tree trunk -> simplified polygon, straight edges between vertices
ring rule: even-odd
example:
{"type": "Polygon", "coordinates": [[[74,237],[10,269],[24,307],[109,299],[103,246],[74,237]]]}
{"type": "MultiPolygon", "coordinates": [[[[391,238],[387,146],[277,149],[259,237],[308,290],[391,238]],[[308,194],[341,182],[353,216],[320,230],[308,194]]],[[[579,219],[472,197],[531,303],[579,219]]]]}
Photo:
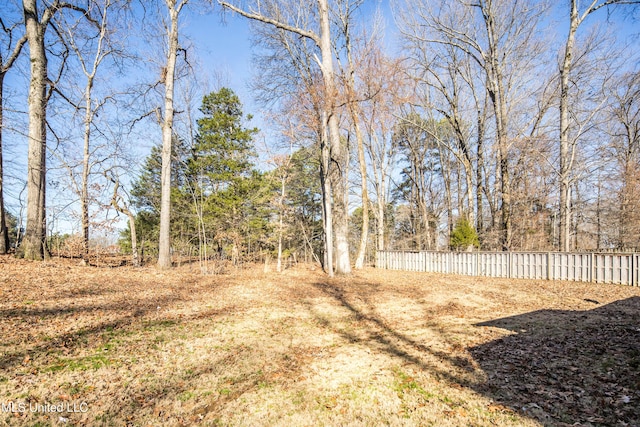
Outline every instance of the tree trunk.
{"type": "Polygon", "coordinates": [[[470,224],[474,225],[476,216],[475,207],[473,177],[474,173],[472,163],[468,160],[464,162],[465,177],[467,205],[466,208],[466,216],[470,224]]]}
{"type": "Polygon", "coordinates": [[[578,11],[576,1],[571,0],[570,22],[570,26],[567,38],[562,66],[560,72],[560,100],[559,104],[560,114],[560,160],[559,180],[560,188],[559,205],[560,223],[559,238],[560,250],[566,252],[570,250],[571,206],[571,179],[572,159],[573,155],[569,138],[569,76],[572,66],[573,52],[575,41],[575,37],[579,23],[578,11]]]}
{"type": "Polygon", "coordinates": [[[47,60],[44,39],[45,27],[39,22],[37,13],[36,0],[23,0],[26,32],[30,51],[30,69],[31,73],[28,99],[29,109],[28,154],[27,189],[27,217],[25,234],[18,254],[26,259],[37,260],[43,260],[48,254],[46,250],[45,206],[46,174],[46,104],[47,60]]]}
{"type": "Polygon", "coordinates": [[[385,209],[385,200],[384,196],[385,188],[384,178],[383,176],[379,183],[378,188],[379,188],[378,192],[383,194],[381,197],[380,193],[377,198],[377,207],[378,211],[377,220],[377,248],[379,252],[385,250],[385,235],[384,231],[385,209]]]}
{"type": "Polygon", "coordinates": [[[321,113],[321,152],[320,175],[322,194],[323,217],[324,233],[324,243],[325,247],[324,256],[324,268],[329,277],[333,277],[334,273],[333,264],[333,227],[332,196],[331,185],[329,175],[331,163],[328,138],[327,133],[327,125],[326,112],[321,113]]]}
{"type": "Polygon", "coordinates": [[[329,9],[327,0],[318,0],[320,28],[320,47],[322,59],[321,64],[325,90],[324,107],[327,113],[328,136],[330,147],[330,152],[333,161],[337,162],[338,168],[333,167],[330,175],[333,193],[333,213],[336,249],[336,274],[342,275],[351,273],[351,269],[349,253],[348,228],[348,198],[346,180],[346,170],[347,160],[346,151],[341,141],[335,106],[337,92],[336,88],[331,39],[329,9]]]}
{"type": "Polygon", "coordinates": [[[3,154],[2,140],[3,126],[3,87],[5,72],[0,70],[0,254],[6,254],[9,250],[9,234],[6,222],[4,201],[3,194],[3,179],[4,175],[2,154],[3,154]]]}
{"type": "Polygon", "coordinates": [[[90,142],[92,118],[91,91],[93,84],[93,77],[89,76],[85,90],[85,121],[83,155],[83,163],[81,189],[81,216],[83,235],[83,251],[82,255],[84,260],[88,263],[89,251],[89,203],[88,188],[90,152],[90,142]]]}
{"type": "MultiPolygon", "coordinates": [[[[445,192],[445,201],[447,217],[447,228],[446,245],[449,245],[454,226],[453,215],[453,199],[451,187],[451,173],[449,159],[445,157],[448,153],[445,153],[444,147],[440,146],[438,150],[442,172],[441,170],[445,192]]],[[[459,215],[462,215],[462,210],[459,208],[459,215]]],[[[437,250],[437,246],[433,249],[437,250]]]]}
{"type": "Polygon", "coordinates": [[[130,231],[131,236],[132,256],[132,262],[135,267],[140,267],[140,260],[138,252],[137,243],[137,236],[135,222],[135,216],[130,212],[128,212],[127,215],[129,219],[130,231]]]}
{"type": "Polygon", "coordinates": [[[358,156],[361,179],[362,219],[362,224],[360,244],[355,264],[355,269],[362,269],[364,266],[364,260],[368,243],[369,223],[369,201],[367,185],[367,170],[364,149],[363,137],[361,131],[358,121],[359,119],[357,112],[353,111],[352,114],[356,135],[358,156]]]}
{"type": "Polygon", "coordinates": [[[486,66],[488,92],[494,108],[494,116],[496,127],[496,135],[498,151],[498,163],[500,180],[501,206],[501,245],[503,250],[509,250],[511,246],[512,231],[511,204],[511,187],[509,163],[506,102],[500,61],[498,47],[499,34],[497,36],[494,22],[493,11],[482,9],[487,33],[489,54],[486,66]]]}
{"type": "Polygon", "coordinates": [[[286,177],[284,174],[281,178],[281,192],[279,206],[280,210],[279,215],[278,240],[278,251],[277,268],[277,272],[282,272],[282,252],[283,244],[282,246],[283,234],[283,227],[284,205],[286,186],[286,177]]]}
{"type": "Polygon", "coordinates": [[[355,132],[359,167],[361,179],[362,222],[360,243],[355,262],[355,269],[362,269],[364,266],[364,261],[368,242],[369,224],[369,201],[367,185],[367,169],[364,148],[364,144],[363,137],[360,125],[360,116],[356,98],[355,79],[355,69],[353,61],[351,39],[349,32],[349,26],[348,17],[344,17],[343,21],[348,65],[347,88],[346,88],[349,106],[349,111],[355,132]]]}
{"type": "Polygon", "coordinates": [[[168,48],[167,65],[164,71],[165,97],[165,104],[162,131],[162,137],[163,143],[162,148],[161,197],[159,243],[158,267],[162,269],[170,268],[172,264],[170,249],[171,244],[170,237],[171,183],[171,162],[174,110],[173,104],[175,72],[178,46],[178,20],[179,10],[176,6],[175,0],[166,0],[171,22],[170,31],[168,35],[168,48]]]}
{"type": "Polygon", "coordinates": [[[478,126],[477,149],[476,178],[476,207],[477,211],[476,218],[476,227],[480,240],[481,246],[484,235],[484,222],[483,199],[484,186],[483,185],[484,157],[483,136],[484,138],[484,122],[481,118],[479,110],[478,113],[478,126]]]}
{"type": "Polygon", "coordinates": [[[277,268],[277,272],[282,272],[282,222],[282,218],[280,218],[280,228],[278,236],[278,249],[277,268]]]}
{"type": "MultiPolygon", "coordinates": [[[[380,142],[375,132],[373,132],[371,138],[376,147],[380,148],[378,155],[373,154],[377,150],[373,146],[369,149],[372,155],[372,166],[374,170],[376,197],[376,205],[377,209],[376,222],[377,251],[381,251],[385,250],[385,222],[386,200],[386,189],[385,180],[387,176],[388,167],[391,162],[385,162],[385,149],[378,143],[380,142]]],[[[376,265],[378,265],[378,259],[376,259],[376,265]]]]}

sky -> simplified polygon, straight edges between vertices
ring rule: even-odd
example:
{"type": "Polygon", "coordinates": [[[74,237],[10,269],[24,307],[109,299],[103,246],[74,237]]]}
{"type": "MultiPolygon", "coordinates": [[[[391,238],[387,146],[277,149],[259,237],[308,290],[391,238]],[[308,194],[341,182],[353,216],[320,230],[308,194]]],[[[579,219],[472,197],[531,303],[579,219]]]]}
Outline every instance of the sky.
{"type": "Polygon", "coordinates": [[[242,99],[243,103],[252,103],[248,85],[250,81],[251,59],[251,48],[249,24],[247,20],[227,13],[223,15],[217,10],[207,14],[197,14],[190,11],[182,22],[182,30],[184,34],[192,43],[205,72],[212,74],[220,74],[223,84],[228,84],[242,99]]]}
{"type": "MultiPolygon", "coordinates": [[[[192,3],[184,11],[181,21],[181,30],[183,38],[193,44],[193,51],[197,57],[200,65],[200,75],[208,75],[210,90],[216,89],[219,84],[228,86],[238,94],[244,106],[245,113],[255,115],[252,125],[262,129],[268,129],[268,125],[255,102],[249,86],[251,82],[252,56],[251,37],[248,20],[231,13],[221,13],[220,8],[210,9],[204,13],[202,7],[192,3]],[[215,75],[221,78],[217,83],[215,75]]],[[[386,25],[385,41],[387,49],[392,53],[398,51],[397,31],[391,12],[390,0],[365,0],[365,13],[369,13],[377,7],[381,9],[386,25]]],[[[17,166],[17,175],[26,173],[26,145],[17,141],[5,141],[11,146],[5,159],[17,166]]],[[[638,30],[633,21],[618,14],[609,19],[621,20],[616,24],[622,24],[620,34],[625,37],[638,37],[638,30]]],[[[11,70],[6,82],[8,93],[14,93],[16,85],[25,85],[28,73],[11,70]]],[[[18,205],[15,199],[20,193],[20,188],[15,187],[10,190],[7,203],[14,213],[18,205]]],[[[17,109],[26,110],[24,94],[8,101],[17,109]]],[[[157,142],[155,138],[150,138],[145,143],[141,144],[143,148],[139,157],[140,165],[151,145],[157,142]]],[[[550,16],[550,20],[559,22],[559,27],[555,29],[561,33],[564,17],[556,15],[550,16]]],[[[0,0],[0,13],[4,16],[6,10],[3,6],[12,0],[0,0]]],[[[593,21],[607,19],[607,14],[601,14],[597,17],[589,18],[593,21]]],[[[148,134],[159,136],[159,128],[152,129],[152,123],[148,134]]]]}
{"type": "MultiPolygon", "coordinates": [[[[192,43],[205,72],[220,76],[222,84],[227,85],[239,95],[247,113],[255,114],[257,121],[261,122],[259,108],[254,102],[249,86],[251,82],[252,54],[251,37],[248,20],[233,13],[221,13],[220,7],[216,7],[214,11],[210,10],[206,13],[199,13],[193,9],[186,11],[182,24],[181,31],[192,43]]],[[[363,7],[368,14],[377,8],[381,10],[385,24],[385,46],[391,54],[399,51],[399,31],[395,24],[391,9],[390,0],[366,0],[363,7]]],[[[615,22],[618,39],[636,39],[640,32],[636,25],[638,16],[633,20],[628,14],[617,12],[609,17],[606,13],[599,13],[589,17],[584,26],[589,26],[594,23],[608,20],[615,22]]],[[[564,7],[557,7],[556,11],[549,16],[550,30],[557,32],[557,37],[563,37],[563,33],[568,25],[566,17],[559,14],[564,11],[564,7]]],[[[635,14],[639,16],[640,10],[636,10],[635,14]]],[[[585,28],[580,28],[583,33],[585,28]]]]}
{"type": "MultiPolygon", "coordinates": [[[[225,11],[223,14],[218,6],[214,11],[205,14],[188,10],[182,22],[181,31],[192,43],[205,72],[221,76],[221,84],[227,85],[238,94],[245,107],[245,113],[253,114],[256,118],[257,125],[259,129],[263,123],[259,108],[255,103],[249,86],[252,78],[252,50],[249,20],[236,14],[225,11]]],[[[364,5],[365,13],[371,13],[378,6],[383,14],[385,21],[387,48],[395,49],[396,30],[391,13],[389,0],[366,0],[364,5]]]]}

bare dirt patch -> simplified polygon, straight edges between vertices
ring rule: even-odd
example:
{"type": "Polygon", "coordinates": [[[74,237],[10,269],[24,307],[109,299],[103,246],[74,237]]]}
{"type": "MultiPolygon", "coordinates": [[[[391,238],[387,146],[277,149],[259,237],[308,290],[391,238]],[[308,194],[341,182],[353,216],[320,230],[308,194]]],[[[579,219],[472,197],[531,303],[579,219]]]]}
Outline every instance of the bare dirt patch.
{"type": "Polygon", "coordinates": [[[316,269],[300,266],[279,274],[264,274],[260,268],[232,271],[225,275],[203,276],[188,265],[165,272],[150,269],[81,267],[65,259],[37,264],[0,256],[0,423],[6,425],[177,425],[433,425],[437,426],[640,425],[640,289],[610,285],[487,279],[367,269],[350,277],[330,280],[316,269]]]}

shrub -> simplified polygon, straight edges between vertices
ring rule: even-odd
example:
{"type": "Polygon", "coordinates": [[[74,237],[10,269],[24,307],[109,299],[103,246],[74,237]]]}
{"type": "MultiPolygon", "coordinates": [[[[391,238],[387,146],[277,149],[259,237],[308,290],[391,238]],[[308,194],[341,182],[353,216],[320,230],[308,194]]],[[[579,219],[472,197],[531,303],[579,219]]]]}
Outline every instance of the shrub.
{"type": "Polygon", "coordinates": [[[454,250],[470,250],[474,248],[479,248],[479,239],[475,229],[466,218],[462,218],[457,221],[453,231],[452,232],[450,238],[450,247],[454,250]]]}

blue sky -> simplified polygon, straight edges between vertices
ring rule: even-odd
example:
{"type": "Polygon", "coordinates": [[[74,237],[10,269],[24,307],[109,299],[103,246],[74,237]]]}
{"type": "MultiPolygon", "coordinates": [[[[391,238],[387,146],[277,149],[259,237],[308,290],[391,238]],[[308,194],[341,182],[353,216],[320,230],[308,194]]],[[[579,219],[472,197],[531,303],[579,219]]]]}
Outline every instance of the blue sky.
{"type": "MultiPolygon", "coordinates": [[[[247,19],[227,11],[221,13],[220,7],[216,6],[215,10],[207,13],[198,13],[192,9],[187,10],[182,21],[181,31],[194,45],[197,55],[203,66],[204,72],[216,73],[222,77],[223,82],[236,92],[245,106],[245,112],[256,115],[256,121],[260,121],[260,113],[253,100],[253,96],[249,88],[251,81],[251,65],[252,52],[250,26],[247,19]]],[[[392,49],[395,38],[395,27],[390,9],[389,0],[367,0],[364,7],[367,14],[379,6],[385,16],[386,26],[386,33],[385,37],[388,42],[388,48],[392,49]]]]}
{"type": "MultiPolygon", "coordinates": [[[[223,17],[219,6],[207,13],[198,13],[192,4],[183,16],[181,32],[192,41],[205,73],[217,73],[223,77],[223,83],[229,86],[238,93],[246,108],[246,112],[259,116],[259,112],[253,101],[253,96],[248,87],[251,80],[251,64],[252,50],[248,20],[231,13],[225,12],[223,17]]],[[[601,11],[588,18],[580,32],[584,34],[586,29],[593,24],[608,21],[614,23],[619,41],[637,39],[640,32],[637,24],[640,14],[640,8],[635,10],[635,16],[630,16],[629,9],[621,9],[609,16],[606,11],[601,11]]],[[[395,25],[389,0],[367,0],[364,6],[365,14],[371,13],[378,6],[382,12],[385,20],[385,42],[390,53],[398,52],[398,31],[395,25]]],[[[549,30],[556,32],[556,37],[562,38],[568,26],[568,17],[564,15],[566,7],[558,4],[549,17],[550,26],[549,30]]]]}
{"type": "Polygon", "coordinates": [[[188,10],[182,24],[181,29],[186,37],[192,41],[205,71],[211,73],[220,73],[228,85],[242,97],[244,102],[250,102],[248,88],[251,65],[251,49],[249,25],[247,20],[227,13],[223,17],[217,8],[216,11],[206,14],[197,14],[188,10]]]}
{"type": "MultiPolygon", "coordinates": [[[[211,90],[215,88],[212,76],[219,75],[223,78],[221,84],[227,85],[239,95],[245,107],[245,112],[255,115],[254,125],[267,130],[257,105],[253,101],[253,95],[250,90],[252,50],[250,38],[249,22],[245,19],[229,13],[222,14],[219,7],[202,13],[202,5],[189,4],[183,14],[181,30],[182,34],[192,42],[195,53],[201,65],[200,75],[209,75],[211,90]]],[[[6,95],[10,96],[15,93],[19,95],[7,100],[10,106],[22,111],[26,111],[26,98],[24,90],[28,77],[28,71],[17,70],[11,70],[6,81],[6,95]]],[[[389,0],[365,0],[365,15],[380,6],[386,21],[386,46],[390,53],[398,52],[397,33],[391,13],[389,0]]],[[[26,144],[17,133],[13,133],[9,139],[5,139],[5,161],[15,162],[16,168],[12,173],[18,176],[26,172],[26,144]]],[[[637,15],[634,20],[622,13],[616,13],[610,19],[616,23],[618,34],[627,37],[638,38],[637,15]]],[[[558,24],[552,29],[561,35],[565,30],[567,23],[567,17],[560,14],[565,12],[566,7],[556,6],[556,13],[551,15],[550,20],[558,24]]],[[[151,144],[159,141],[159,128],[149,121],[147,142],[143,143],[144,150],[148,149],[151,144]]],[[[10,188],[8,203],[15,214],[17,206],[15,198],[21,192],[17,185],[10,188]]],[[[607,13],[599,13],[589,18],[590,23],[607,20],[607,13]]],[[[1,13],[5,16],[8,0],[0,0],[1,13]]],[[[23,55],[22,68],[26,69],[27,61],[23,55]]],[[[142,151],[139,160],[143,160],[146,155],[142,151]]]]}

